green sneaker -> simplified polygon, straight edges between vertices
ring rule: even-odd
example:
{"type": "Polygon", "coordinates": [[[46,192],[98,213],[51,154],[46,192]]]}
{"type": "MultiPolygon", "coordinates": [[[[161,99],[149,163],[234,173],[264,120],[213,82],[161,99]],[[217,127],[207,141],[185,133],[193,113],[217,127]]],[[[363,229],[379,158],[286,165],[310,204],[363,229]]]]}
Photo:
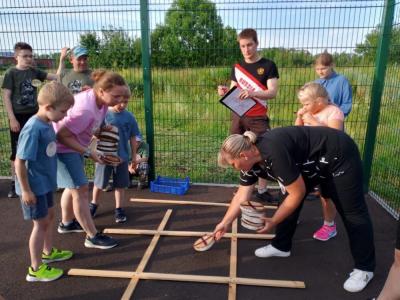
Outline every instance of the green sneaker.
{"type": "Polygon", "coordinates": [[[28,273],[26,276],[26,280],[29,282],[46,282],[53,281],[59,278],[63,275],[63,270],[61,269],[51,267],[44,263],[42,263],[37,271],[33,271],[32,267],[28,267],[28,273]]]}
{"type": "Polygon", "coordinates": [[[53,247],[51,252],[48,256],[44,253],[42,253],[42,262],[44,263],[48,263],[60,261],[64,261],[69,259],[73,256],[73,252],[68,250],[59,250],[53,247]]]}

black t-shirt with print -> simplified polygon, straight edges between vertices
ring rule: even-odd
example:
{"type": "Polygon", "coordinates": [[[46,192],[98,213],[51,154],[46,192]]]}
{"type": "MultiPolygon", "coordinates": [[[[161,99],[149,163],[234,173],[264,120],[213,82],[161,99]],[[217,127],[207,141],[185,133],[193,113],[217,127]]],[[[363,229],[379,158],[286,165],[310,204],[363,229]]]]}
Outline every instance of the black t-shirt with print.
{"type": "Polygon", "coordinates": [[[32,82],[35,78],[43,82],[47,76],[47,72],[41,70],[36,68],[31,67],[27,69],[23,70],[18,69],[15,67],[11,67],[5,73],[3,82],[1,88],[7,89],[11,91],[11,102],[14,114],[32,114],[36,113],[38,109],[37,96],[37,88],[32,82]]]}
{"type": "Polygon", "coordinates": [[[298,177],[301,174],[307,186],[313,186],[326,179],[345,174],[346,168],[343,164],[347,157],[359,156],[357,147],[354,142],[348,135],[341,131],[326,127],[296,126],[276,128],[258,137],[256,145],[262,156],[262,162],[255,164],[251,170],[247,172],[241,171],[240,178],[240,184],[246,186],[256,183],[259,177],[270,179],[273,178],[279,183],[281,187],[289,185],[295,181],[298,177]]]}
{"type": "MultiPolygon", "coordinates": [[[[276,64],[271,60],[265,58],[261,58],[261,59],[254,63],[247,63],[244,61],[239,62],[240,67],[241,66],[261,83],[265,86],[267,86],[267,80],[274,78],[279,78],[278,70],[276,64]]],[[[231,80],[237,82],[235,74],[235,68],[233,65],[231,73],[231,80]]]]}

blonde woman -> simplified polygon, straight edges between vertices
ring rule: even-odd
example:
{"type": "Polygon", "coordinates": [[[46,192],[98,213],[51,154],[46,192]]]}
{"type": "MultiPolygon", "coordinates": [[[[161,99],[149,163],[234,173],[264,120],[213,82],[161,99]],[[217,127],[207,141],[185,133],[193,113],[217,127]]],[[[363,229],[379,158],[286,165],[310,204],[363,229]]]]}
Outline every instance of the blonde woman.
{"type": "Polygon", "coordinates": [[[296,229],[298,219],[305,197],[315,186],[319,185],[323,196],[333,200],[342,219],[349,237],[350,248],[354,262],[354,269],[344,284],[344,289],[350,292],[358,292],[364,289],[373,276],[375,265],[375,253],[372,224],[364,196],[362,175],[362,163],[357,146],[353,140],[342,131],[326,127],[294,126],[273,129],[257,138],[254,133],[247,131],[243,135],[235,134],[230,136],[223,142],[219,154],[219,165],[224,166],[231,166],[240,171],[240,186],[222,220],[216,227],[214,231],[215,239],[219,240],[228,229],[233,220],[240,214],[240,204],[245,201],[250,200],[251,194],[259,177],[266,178],[274,178],[279,184],[284,195],[284,200],[271,218],[266,218],[264,226],[258,233],[268,232],[276,227],[275,236],[270,244],[256,250],[255,255],[262,258],[275,257],[287,257],[291,255],[292,239],[296,229]]]}
{"type": "MultiPolygon", "coordinates": [[[[334,128],[339,130],[343,130],[344,119],[344,115],[340,108],[329,101],[328,93],[324,87],[317,83],[311,82],[312,83],[307,83],[298,91],[298,98],[303,107],[296,113],[298,114],[294,125],[317,126],[324,126],[334,128]]],[[[336,215],[336,209],[331,200],[320,196],[322,206],[324,221],[323,225],[313,235],[314,238],[321,241],[326,241],[336,236],[337,232],[336,225],[334,220],[336,215]]],[[[317,190],[317,195],[320,195],[317,190]]]]}

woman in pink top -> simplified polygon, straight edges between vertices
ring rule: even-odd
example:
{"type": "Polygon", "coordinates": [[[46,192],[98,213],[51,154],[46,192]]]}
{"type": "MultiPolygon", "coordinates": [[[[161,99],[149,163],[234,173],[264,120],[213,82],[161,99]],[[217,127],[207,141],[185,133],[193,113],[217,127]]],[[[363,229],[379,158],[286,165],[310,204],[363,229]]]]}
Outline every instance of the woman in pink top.
{"type": "Polygon", "coordinates": [[[129,98],[130,92],[125,80],[118,74],[110,71],[99,70],[92,72],[92,78],[95,82],[93,88],[75,95],[75,104],[68,112],[66,117],[54,125],[57,135],[58,142],[57,146],[58,160],[57,181],[58,187],[65,189],[61,198],[62,220],[57,228],[59,233],[81,232],[85,231],[87,236],[84,243],[85,247],[107,249],[115,247],[117,244],[115,240],[98,232],[89,211],[88,188],[88,181],[84,169],[84,158],[90,158],[97,163],[103,163],[96,151],[89,148],[90,141],[95,133],[99,130],[107,112],[108,106],[114,106],[129,98]]]}
{"type": "MultiPolygon", "coordinates": [[[[298,98],[303,107],[298,111],[295,125],[302,126],[324,126],[334,128],[339,130],[343,130],[344,122],[344,115],[340,108],[329,101],[329,96],[325,88],[319,84],[314,82],[310,82],[305,84],[298,92],[298,98]]],[[[313,237],[318,240],[326,241],[337,235],[336,225],[334,220],[336,215],[336,209],[333,203],[330,199],[325,198],[317,192],[320,196],[322,205],[324,220],[323,226],[314,233],[313,237]]]]}

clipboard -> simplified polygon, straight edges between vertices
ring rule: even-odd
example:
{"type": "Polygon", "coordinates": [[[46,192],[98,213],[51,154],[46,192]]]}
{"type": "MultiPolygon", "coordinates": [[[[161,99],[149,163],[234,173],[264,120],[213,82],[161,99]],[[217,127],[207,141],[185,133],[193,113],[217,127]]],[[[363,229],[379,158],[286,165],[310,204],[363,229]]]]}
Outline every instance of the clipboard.
{"type": "Polygon", "coordinates": [[[219,100],[221,104],[222,104],[238,115],[240,117],[241,117],[248,111],[253,107],[256,105],[256,101],[252,98],[248,98],[241,100],[239,96],[241,89],[240,89],[236,86],[234,86],[219,100]]]}

